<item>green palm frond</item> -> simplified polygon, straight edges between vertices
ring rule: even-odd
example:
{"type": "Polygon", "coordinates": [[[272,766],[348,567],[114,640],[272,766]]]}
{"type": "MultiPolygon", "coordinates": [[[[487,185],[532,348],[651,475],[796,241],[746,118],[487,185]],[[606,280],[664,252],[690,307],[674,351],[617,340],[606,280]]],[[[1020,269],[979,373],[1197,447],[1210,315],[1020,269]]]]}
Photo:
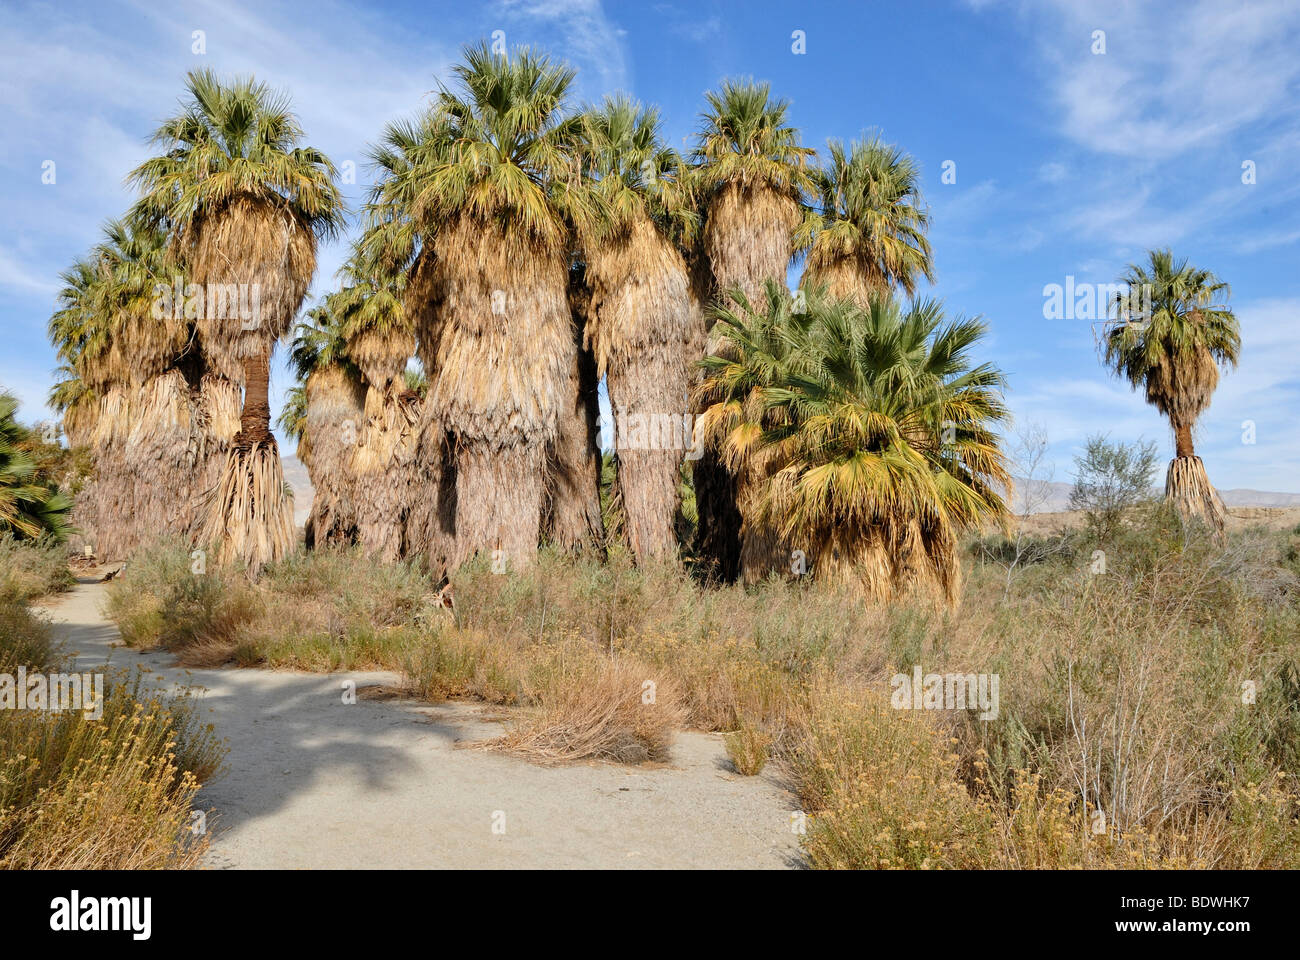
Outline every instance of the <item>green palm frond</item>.
{"type": "Polygon", "coordinates": [[[62,541],[71,529],[68,518],[73,504],[56,486],[39,476],[34,462],[22,447],[30,441],[30,432],[16,421],[17,401],[12,395],[0,392],[0,534],[7,534],[19,539],[37,539],[46,535],[62,541]]]}
{"type": "Polygon", "coordinates": [[[1169,249],[1149,251],[1148,265],[1130,264],[1121,280],[1128,288],[1117,296],[1113,304],[1115,315],[1104,328],[1101,347],[1106,364],[1135,389],[1145,388],[1147,399],[1178,426],[1191,426],[1207,406],[1218,381],[1218,367],[1237,364],[1241,348],[1240,327],[1233,311],[1226,304],[1231,288],[1210,272],[1175,258],[1169,249]]]}
{"type": "Polygon", "coordinates": [[[807,163],[816,151],[800,145],[798,131],[787,122],[789,100],[771,97],[770,84],[739,80],[725,80],[719,90],[705,93],[708,107],[702,114],[693,157],[705,194],[725,183],[751,184],[760,183],[800,197],[811,190],[813,184],[807,163]]]}
{"type": "Polygon", "coordinates": [[[817,284],[819,275],[841,264],[863,278],[866,285],[882,291],[897,284],[910,296],[920,276],[933,281],[932,253],[926,234],[930,219],[921,199],[919,166],[905,152],[874,134],[847,147],[839,140],[829,140],[825,165],[811,173],[816,200],[796,233],[796,248],[809,250],[808,275],[817,284]]]}
{"type": "Polygon", "coordinates": [[[197,227],[200,222],[240,198],[251,197],[291,213],[299,223],[322,239],[335,236],[345,225],[343,201],[335,182],[336,170],[329,158],[315,148],[299,146],[304,133],[290,109],[287,96],[248,76],[222,82],[213,70],[205,68],[189,72],[186,83],[187,98],[182,112],[162,122],[151,140],[164,151],[140,164],[127,178],[141,191],[131,217],[138,222],[167,225],[180,236],[197,227]]]}
{"type": "Polygon", "coordinates": [[[707,405],[703,427],[718,439],[734,468],[762,478],[750,505],[752,516],[776,529],[790,542],[810,545],[873,540],[902,544],[914,529],[937,567],[951,564],[950,549],[960,531],[985,522],[1005,522],[1010,475],[994,429],[1010,417],[1002,397],[1004,378],[994,366],[972,363],[971,352],[987,331],[979,319],[947,319],[938,301],[919,301],[904,307],[881,295],[864,306],[857,301],[829,298],[821,289],[808,290],[800,304],[778,282],[767,283],[765,302],[754,306],[739,296],[735,308],[715,307],[720,350],[702,362],[706,374],[697,397],[707,405]]]}
{"type": "Polygon", "coordinates": [[[599,243],[610,234],[625,231],[643,218],[655,222],[664,234],[686,248],[695,240],[699,224],[690,172],[680,153],[664,144],[660,112],[625,95],[607,96],[600,105],[588,108],[580,117],[577,153],[593,197],[592,210],[596,220],[590,242],[599,243]]]}

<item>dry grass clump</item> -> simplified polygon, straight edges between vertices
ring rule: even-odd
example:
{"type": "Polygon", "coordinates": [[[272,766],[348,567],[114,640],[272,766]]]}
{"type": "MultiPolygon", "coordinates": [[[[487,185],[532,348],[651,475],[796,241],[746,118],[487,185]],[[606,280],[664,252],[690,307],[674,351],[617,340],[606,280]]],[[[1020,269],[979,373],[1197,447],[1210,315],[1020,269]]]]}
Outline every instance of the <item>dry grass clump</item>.
{"type": "MultiPolygon", "coordinates": [[[[207,846],[207,834],[193,829],[192,807],[199,786],[218,772],[224,752],[210,725],[203,725],[187,692],[171,698],[144,689],[140,673],[131,678],[120,672],[106,672],[102,718],[92,721],[83,711],[0,710],[0,869],[135,869],[196,867],[207,846]]],[[[62,665],[46,625],[15,603],[0,603],[0,673],[12,673],[20,666],[39,672],[58,671],[62,665]]]]}
{"type": "Polygon", "coordinates": [[[113,582],[107,608],[129,645],[142,648],[160,647],[176,653],[183,664],[205,668],[233,661],[242,666],[259,665],[311,670],[398,668],[411,643],[411,627],[427,612],[432,586],[427,576],[408,564],[381,565],[368,560],[360,549],[328,549],[293,555],[267,568],[260,583],[251,585],[239,570],[208,564],[197,574],[188,548],[173,542],[143,551],[122,580],[113,582]]]}
{"type": "Polygon", "coordinates": [[[0,537],[0,602],[24,602],[66,589],[75,581],[67,566],[66,547],[51,540],[19,541],[7,533],[0,537]]]}
{"type": "Polygon", "coordinates": [[[754,776],[761,772],[766,765],[773,742],[773,737],[765,730],[745,719],[737,730],[727,734],[724,739],[727,753],[736,771],[745,776],[754,776]]]}
{"type": "Polygon", "coordinates": [[[686,714],[671,683],[655,678],[646,667],[624,660],[607,660],[597,665],[587,664],[544,693],[537,714],[517,723],[505,736],[476,746],[509,753],[543,764],[595,760],[632,764],[667,761],[673,737],[686,714]]]}

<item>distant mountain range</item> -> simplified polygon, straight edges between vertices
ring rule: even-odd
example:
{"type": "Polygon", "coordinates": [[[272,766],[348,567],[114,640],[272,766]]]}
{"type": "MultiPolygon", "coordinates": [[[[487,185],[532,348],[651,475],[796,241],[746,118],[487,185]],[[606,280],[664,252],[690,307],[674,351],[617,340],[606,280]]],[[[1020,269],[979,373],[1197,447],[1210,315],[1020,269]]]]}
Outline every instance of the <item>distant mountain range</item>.
{"type": "MultiPolygon", "coordinates": [[[[1218,491],[1227,507],[1256,507],[1275,508],[1300,507],[1300,494],[1270,492],[1239,488],[1218,491]]],[[[1041,491],[1041,495],[1033,497],[1037,502],[1032,505],[1031,513],[1052,513],[1070,511],[1069,501],[1072,484],[1063,482],[1048,482],[1035,485],[1035,490],[1041,491]]],[[[1022,513],[1026,493],[1024,480],[1016,479],[1016,490],[1012,505],[1013,512],[1022,513]]],[[[1153,496],[1163,496],[1163,487],[1153,488],[1153,496]]]]}
{"type": "MultiPolygon", "coordinates": [[[[282,457],[285,478],[295,493],[294,504],[295,524],[302,525],[309,516],[314,492],[305,466],[293,454],[282,457]]],[[[1300,494],[1270,492],[1247,489],[1219,490],[1227,507],[1260,507],[1273,508],[1300,507],[1300,494]]],[[[1042,491],[1041,502],[1034,504],[1032,513],[1053,513],[1070,511],[1069,498],[1072,484],[1063,482],[1050,482],[1038,485],[1042,491]]],[[[1024,481],[1017,480],[1016,494],[1012,504],[1013,513],[1021,513],[1023,509],[1024,481]]],[[[1155,496],[1163,495],[1163,487],[1152,491],[1155,496]]]]}

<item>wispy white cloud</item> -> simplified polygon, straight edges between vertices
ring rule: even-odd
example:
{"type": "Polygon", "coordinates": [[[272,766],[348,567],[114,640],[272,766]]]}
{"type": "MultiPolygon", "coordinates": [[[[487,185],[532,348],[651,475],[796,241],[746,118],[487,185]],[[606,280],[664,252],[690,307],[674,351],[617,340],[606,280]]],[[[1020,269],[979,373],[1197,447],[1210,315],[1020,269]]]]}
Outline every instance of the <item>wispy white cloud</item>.
{"type": "Polygon", "coordinates": [[[1062,131],[1088,149],[1144,159],[1168,157],[1216,142],[1257,120],[1282,112],[1295,112],[1292,94],[1300,73],[1300,60],[1294,50],[1294,32],[1300,24],[1300,8],[1286,0],[1254,0],[1230,4],[1204,0],[1173,6],[1106,0],[1085,4],[1059,0],[1047,6],[1057,14],[1052,29],[1042,31],[1042,48],[1057,73],[1056,99],[1062,112],[1062,131]],[[1105,31],[1105,54],[1093,53],[1093,31],[1105,31]]]}
{"type": "MultiPolygon", "coordinates": [[[[625,33],[607,16],[600,0],[499,0],[498,8],[504,16],[528,29],[538,29],[557,36],[568,60],[579,69],[578,84],[587,99],[594,100],[604,93],[616,90],[631,91],[632,79],[625,47],[625,33]]],[[[507,43],[513,44],[516,40],[507,29],[507,43]]]]}
{"type": "Polygon", "coordinates": [[[1066,179],[1068,173],[1068,169],[1065,164],[1058,162],[1049,162],[1040,166],[1038,174],[1040,180],[1049,183],[1058,183],[1066,179]]]}

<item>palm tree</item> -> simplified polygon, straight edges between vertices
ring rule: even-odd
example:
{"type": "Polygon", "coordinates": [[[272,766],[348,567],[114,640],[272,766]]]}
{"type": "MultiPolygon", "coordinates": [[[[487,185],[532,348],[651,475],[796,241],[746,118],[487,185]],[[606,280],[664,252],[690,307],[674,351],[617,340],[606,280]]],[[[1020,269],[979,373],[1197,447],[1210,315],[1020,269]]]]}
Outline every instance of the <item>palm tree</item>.
{"type": "Polygon", "coordinates": [[[508,56],[493,54],[485,43],[465,49],[463,62],[455,67],[456,89],[441,88],[429,116],[403,131],[420,139],[406,150],[408,166],[380,182],[379,201],[392,204],[420,236],[421,246],[408,280],[407,304],[417,329],[421,358],[431,381],[427,407],[445,433],[446,471],[436,520],[447,536],[446,559],[453,568],[480,550],[499,550],[513,563],[528,563],[536,553],[541,525],[546,448],[556,439],[574,364],[575,336],[568,298],[570,224],[566,216],[581,202],[572,150],[578,120],[565,109],[574,71],[523,48],[508,56]]]}
{"type": "Polygon", "coordinates": [[[98,404],[98,398],[94,390],[87,385],[71,364],[62,363],[55,370],[56,380],[50,391],[48,405],[58,413],[70,448],[84,447],[88,445],[98,404]]]}
{"type": "MultiPolygon", "coordinates": [[[[428,283],[433,252],[411,217],[417,186],[413,172],[415,163],[434,149],[445,129],[432,112],[426,112],[417,123],[390,123],[379,143],[370,149],[370,158],[378,176],[366,207],[366,227],[343,271],[344,330],[349,339],[348,353],[358,360],[366,379],[366,427],[351,464],[357,478],[358,538],[370,554],[389,560],[423,554],[437,559],[445,555],[445,535],[436,513],[446,453],[444,432],[430,403],[422,373],[415,383],[407,367],[412,355],[426,343],[415,336],[417,328],[436,325],[428,283]]],[[[433,358],[423,353],[426,365],[433,358]]]]}
{"type": "Polygon", "coordinates": [[[190,72],[182,112],[162,123],[152,139],[164,152],[143,162],[130,176],[142,192],[133,214],[142,222],[160,224],[168,230],[172,252],[188,264],[191,280],[208,293],[209,307],[197,321],[198,336],[211,367],[233,380],[242,379],[245,391],[239,431],[233,441],[203,525],[202,540],[220,543],[220,559],[242,561],[253,576],[268,562],[289,553],[294,543],[292,512],[270,423],[268,394],[269,362],[275,342],[289,331],[315,271],[317,240],[334,235],[343,224],[343,207],[331,161],[317,149],[299,146],[303,133],[285,97],[249,77],[223,84],[209,69],[190,72]],[[241,299],[238,309],[211,309],[214,292],[241,299]]]}
{"type": "Polygon", "coordinates": [[[1197,518],[1222,534],[1226,511],[1193,447],[1193,430],[1199,417],[1209,405],[1219,379],[1219,365],[1237,363],[1241,345],[1239,324],[1233,312],[1225,305],[1231,288],[1208,271],[1189,264],[1186,259],[1176,261],[1169,249],[1149,251],[1149,265],[1130,264],[1121,280],[1128,288],[1116,297],[1116,317],[1107,324],[1103,337],[1104,361],[1136,390],[1142,386],[1147,400],[1169,419],[1175,438],[1175,455],[1167,472],[1165,496],[1185,519],[1197,518]]]}
{"type": "Polygon", "coordinates": [[[308,311],[298,327],[291,356],[301,388],[301,398],[292,398],[279,423],[298,440],[297,456],[307,470],[315,493],[306,527],[307,547],[351,542],[355,528],[355,495],[351,461],[363,428],[365,387],[360,371],[349,358],[338,315],[338,293],[327,296],[321,304],[308,311]]]}
{"type": "Polygon", "coordinates": [[[52,404],[65,413],[65,425],[71,441],[89,444],[96,475],[77,497],[77,521],[89,538],[104,555],[123,555],[142,543],[162,535],[183,533],[190,524],[196,475],[196,421],[191,384],[187,377],[194,367],[188,322],[182,313],[160,308],[158,290],[171,291],[174,271],[166,265],[163,233],[150,227],[109,220],[102,239],[89,256],[64,273],[58,307],[49,324],[67,378],[52,393],[52,404]]]}
{"type": "Polygon", "coordinates": [[[9,393],[0,393],[0,534],[22,540],[49,536],[59,541],[65,540],[69,531],[68,514],[72,505],[70,500],[38,475],[34,462],[22,447],[31,440],[29,432],[16,421],[17,400],[9,393]]]}
{"type": "Polygon", "coordinates": [[[920,196],[920,171],[914,160],[895,145],[885,144],[878,136],[851,143],[847,151],[841,141],[829,140],[826,164],[812,173],[817,202],[797,231],[796,245],[810,250],[801,283],[806,288],[825,286],[832,297],[854,297],[865,305],[872,295],[886,294],[896,285],[912,297],[919,276],[933,281],[931,250],[926,236],[929,220],[920,196]]]}
{"type": "Polygon", "coordinates": [[[671,435],[681,436],[692,371],[688,351],[702,320],[682,248],[694,242],[698,224],[682,158],[663,143],[659,113],[624,96],[609,98],[583,115],[580,153],[599,215],[580,238],[590,296],[586,334],[595,356],[598,375],[605,377],[615,421],[619,484],[631,548],[637,560],[674,555],[677,547],[674,524],[678,495],[678,471],[684,452],[671,435]],[[633,442],[637,435],[651,442],[633,442]],[[666,428],[670,436],[656,436],[666,428]]]}
{"type": "MultiPolygon", "coordinates": [[[[423,398],[409,388],[404,374],[415,347],[413,328],[404,306],[406,275],[397,265],[411,260],[407,254],[394,259],[392,236],[376,244],[374,236],[363,236],[357,251],[342,271],[345,285],[338,295],[341,326],[348,356],[363,370],[365,386],[364,429],[349,465],[354,477],[358,538],[370,554],[384,560],[395,560],[424,550],[427,520],[416,507],[417,499],[431,499],[437,492],[420,471],[418,456],[423,398]]],[[[383,225],[374,229],[392,232],[391,226],[383,225]]]]}
{"type": "Polygon", "coordinates": [[[708,108],[703,114],[694,157],[705,207],[704,244],[718,294],[739,288],[751,302],[761,299],[766,279],[784,279],[794,250],[793,235],[801,221],[803,198],[813,185],[807,163],[814,150],[800,146],[798,131],[787,124],[788,100],[772,99],[768,83],[724,81],[720,91],[706,93],[708,108]]]}
{"type": "MultiPolygon", "coordinates": [[[[761,301],[767,279],[783,280],[795,249],[794,234],[802,220],[803,199],[813,187],[807,164],[814,151],[799,144],[798,131],[787,123],[788,101],[772,98],[767,83],[725,81],[719,91],[706,94],[708,108],[703,115],[694,156],[704,212],[703,251],[710,266],[714,297],[739,290],[749,302],[761,301]]],[[[694,467],[699,519],[697,550],[719,579],[732,580],[744,565],[753,573],[770,571],[784,554],[768,531],[750,525],[751,543],[743,559],[737,501],[745,496],[736,488],[745,481],[732,475],[721,463],[716,450],[706,450],[694,467]]]]}
{"type": "Polygon", "coordinates": [[[867,308],[850,299],[833,300],[814,290],[800,313],[786,290],[772,282],[760,306],[718,307],[718,331],[730,349],[708,359],[700,394],[709,404],[703,419],[733,465],[748,463],[761,480],[750,492],[745,520],[772,525],[784,539],[805,551],[815,578],[848,583],[874,599],[887,599],[913,588],[935,591],[953,602],[961,580],[956,548],[961,531],[982,523],[1007,520],[1007,510],[999,492],[1011,481],[993,428],[1009,417],[1000,395],[1004,377],[991,365],[972,366],[968,354],[987,329],[978,319],[946,322],[940,303],[925,301],[902,308],[889,299],[873,298],[867,308]]]}

